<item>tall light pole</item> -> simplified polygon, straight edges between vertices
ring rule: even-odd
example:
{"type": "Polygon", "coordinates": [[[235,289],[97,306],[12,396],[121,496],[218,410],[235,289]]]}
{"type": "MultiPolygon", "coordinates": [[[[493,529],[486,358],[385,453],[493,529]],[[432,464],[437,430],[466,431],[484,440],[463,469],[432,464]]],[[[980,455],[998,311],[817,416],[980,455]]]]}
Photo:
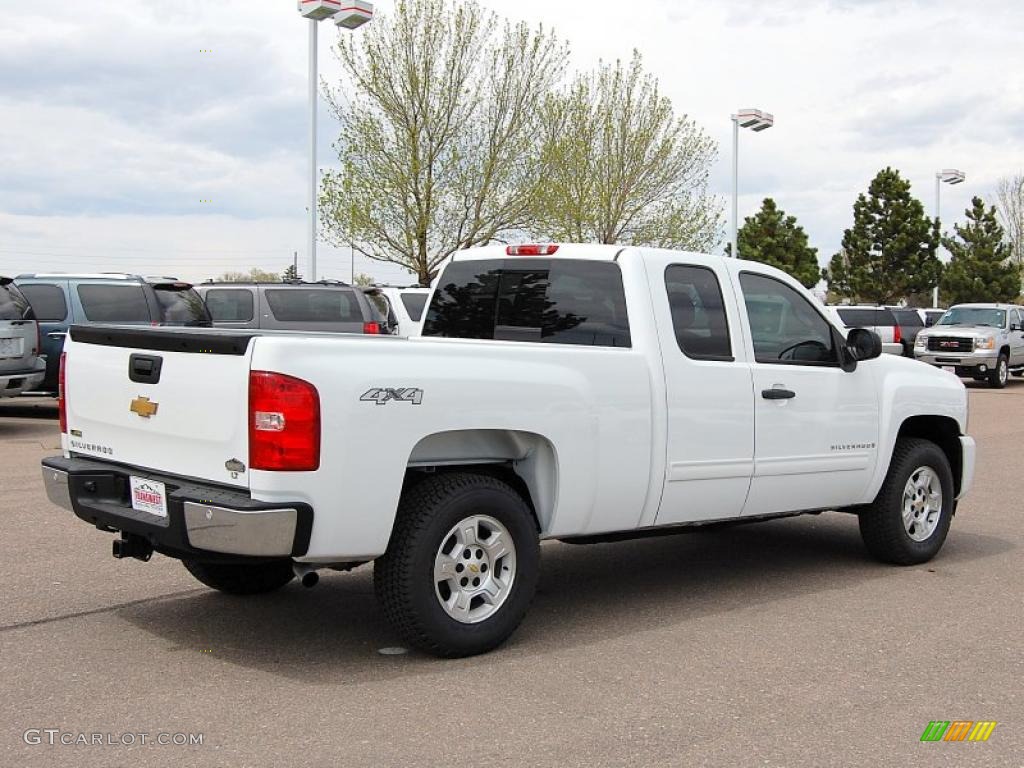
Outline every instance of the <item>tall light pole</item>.
{"type": "Polygon", "coordinates": [[[317,215],[318,193],[317,137],[318,97],[318,22],[331,17],[340,28],[354,29],[369,21],[374,13],[372,4],[363,0],[298,0],[298,12],[309,21],[309,105],[310,115],[309,136],[308,245],[309,281],[317,281],[317,215]]]}
{"type": "MultiPolygon", "coordinates": [[[[964,172],[956,169],[943,169],[935,173],[935,215],[936,221],[940,221],[941,204],[940,206],[941,183],[946,183],[952,185],[963,183],[966,177],[964,172]]],[[[938,308],[939,287],[935,286],[933,290],[933,308],[938,308]]]]}
{"type": "Polygon", "coordinates": [[[733,124],[732,186],[732,204],[731,227],[731,257],[738,257],[737,241],[738,233],[738,167],[739,127],[748,128],[757,133],[772,127],[774,120],[773,115],[758,109],[741,109],[731,117],[733,124]]]}

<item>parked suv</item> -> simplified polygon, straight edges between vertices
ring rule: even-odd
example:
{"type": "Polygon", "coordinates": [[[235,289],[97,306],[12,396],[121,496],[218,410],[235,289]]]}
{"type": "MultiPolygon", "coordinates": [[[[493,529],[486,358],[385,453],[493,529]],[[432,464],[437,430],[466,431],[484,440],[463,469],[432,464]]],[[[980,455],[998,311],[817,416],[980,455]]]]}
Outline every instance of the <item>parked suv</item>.
{"type": "Polygon", "coordinates": [[[210,325],[210,318],[201,299],[189,283],[170,277],[148,277],[119,273],[79,274],[61,273],[20,274],[16,279],[17,286],[28,300],[39,323],[42,340],[42,351],[46,358],[46,375],[38,389],[39,393],[57,394],[59,362],[65,336],[71,324],[157,325],[206,327],[210,325]]]}
{"type": "Polygon", "coordinates": [[[214,326],[227,328],[320,331],[365,334],[380,334],[386,332],[387,321],[360,290],[341,282],[325,281],[314,283],[294,281],[282,283],[204,283],[195,287],[207,305],[214,326]]]}
{"type": "Polygon", "coordinates": [[[894,330],[894,335],[897,328],[904,356],[914,358],[914,345],[918,334],[924,329],[925,324],[918,310],[913,308],[888,306],[887,308],[892,314],[896,323],[894,330]]]}
{"type": "Polygon", "coordinates": [[[988,381],[993,388],[1005,387],[1010,372],[1017,376],[1024,375],[1024,308],[1015,305],[978,303],[957,305],[948,309],[935,325],[918,334],[915,346],[915,355],[918,360],[941,367],[962,377],[971,377],[978,381],[988,381]]]}
{"type": "Polygon", "coordinates": [[[400,286],[375,285],[363,290],[386,318],[389,330],[399,336],[407,337],[419,334],[424,309],[431,289],[418,286],[398,287],[400,286]]]}
{"type": "Polygon", "coordinates": [[[881,339],[884,352],[889,354],[911,356],[905,348],[902,342],[902,328],[890,308],[877,306],[843,306],[828,306],[829,310],[846,329],[863,328],[877,334],[881,339]]]}
{"type": "Polygon", "coordinates": [[[0,277],[0,397],[15,396],[38,386],[45,374],[45,360],[39,357],[40,338],[38,326],[28,302],[9,277],[0,277]]]}

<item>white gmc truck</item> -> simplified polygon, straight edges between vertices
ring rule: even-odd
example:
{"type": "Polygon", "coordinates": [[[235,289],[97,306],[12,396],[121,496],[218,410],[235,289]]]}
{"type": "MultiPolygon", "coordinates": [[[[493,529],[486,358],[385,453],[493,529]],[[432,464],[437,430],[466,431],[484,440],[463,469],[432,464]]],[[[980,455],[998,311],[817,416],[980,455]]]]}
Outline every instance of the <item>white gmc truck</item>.
{"type": "Polygon", "coordinates": [[[373,559],[375,588],[384,612],[406,642],[440,656],[464,656],[492,649],[514,632],[535,593],[541,540],[602,541],[720,522],[745,522],[827,510],[855,513],[868,552],[883,562],[912,565],[933,558],[944,542],[958,501],[971,485],[975,457],[965,388],[955,376],[913,360],[880,354],[878,336],[858,329],[845,338],[807,291],[783,272],[752,262],[664,250],[583,245],[522,245],[458,252],[446,266],[431,296],[420,338],[202,330],[72,327],[62,363],[61,419],[63,455],[42,461],[48,497],[104,532],[119,532],[113,554],[147,560],[154,551],[180,560],[200,582],[224,592],[252,595],[280,588],[297,575],[306,586],[316,582],[316,569],[346,569],[373,559]]]}

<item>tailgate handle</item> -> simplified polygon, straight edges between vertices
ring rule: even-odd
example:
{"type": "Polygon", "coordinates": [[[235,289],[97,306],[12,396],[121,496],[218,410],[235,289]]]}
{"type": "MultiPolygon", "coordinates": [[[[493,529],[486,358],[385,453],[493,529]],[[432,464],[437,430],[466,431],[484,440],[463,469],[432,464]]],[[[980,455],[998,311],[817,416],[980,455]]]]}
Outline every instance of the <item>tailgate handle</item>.
{"type": "Polygon", "coordinates": [[[138,354],[131,354],[129,360],[129,377],[132,382],[154,384],[159,383],[162,364],[162,358],[157,356],[138,354]]]}

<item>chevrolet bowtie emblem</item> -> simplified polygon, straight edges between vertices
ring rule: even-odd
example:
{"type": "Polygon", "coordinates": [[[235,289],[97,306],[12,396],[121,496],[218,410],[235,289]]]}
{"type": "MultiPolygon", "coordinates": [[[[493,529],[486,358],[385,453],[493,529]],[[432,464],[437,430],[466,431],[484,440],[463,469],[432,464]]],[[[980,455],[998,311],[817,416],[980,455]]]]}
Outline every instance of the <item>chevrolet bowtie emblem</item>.
{"type": "Polygon", "coordinates": [[[149,418],[157,413],[159,404],[150,401],[148,397],[137,397],[131,402],[130,411],[137,414],[143,418],[149,418]]]}
{"type": "Polygon", "coordinates": [[[478,566],[474,564],[469,564],[469,568],[473,573],[477,573],[480,571],[479,570],[478,566]]]}

